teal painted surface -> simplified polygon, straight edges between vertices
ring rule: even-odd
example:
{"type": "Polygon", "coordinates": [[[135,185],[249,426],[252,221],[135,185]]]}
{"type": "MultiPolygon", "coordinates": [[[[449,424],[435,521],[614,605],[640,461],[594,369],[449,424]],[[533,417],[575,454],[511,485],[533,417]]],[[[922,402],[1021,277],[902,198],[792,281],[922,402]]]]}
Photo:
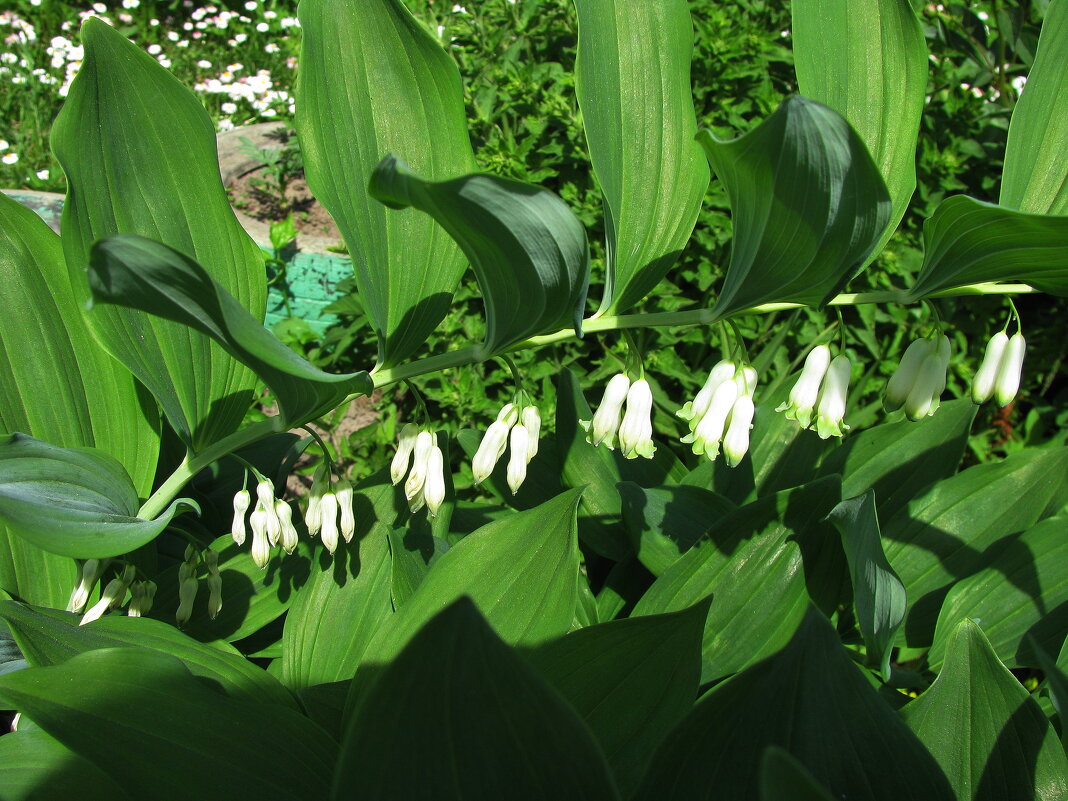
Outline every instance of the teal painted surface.
{"type": "MultiPolygon", "coordinates": [[[[269,328],[291,315],[302,319],[321,335],[328,326],[337,320],[336,316],[325,312],[325,308],[342,296],[336,289],[338,282],[352,275],[351,260],[345,256],[297,252],[287,260],[285,286],[279,282],[270,284],[267,301],[265,325],[269,328]],[[289,311],[286,307],[287,293],[289,297],[289,311]]],[[[62,196],[15,190],[4,190],[8,195],[37,213],[52,229],[58,232],[63,203],[62,196]]],[[[272,250],[264,248],[265,253],[271,256],[272,250]]]]}

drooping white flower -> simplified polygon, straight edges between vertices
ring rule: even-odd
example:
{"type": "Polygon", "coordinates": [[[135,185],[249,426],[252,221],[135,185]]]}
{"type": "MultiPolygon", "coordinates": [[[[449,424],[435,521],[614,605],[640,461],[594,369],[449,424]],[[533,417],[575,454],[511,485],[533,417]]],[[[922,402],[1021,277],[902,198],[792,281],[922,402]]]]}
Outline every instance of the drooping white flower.
{"type": "Polygon", "coordinates": [[[128,616],[138,617],[146,615],[151,610],[157,587],[155,583],[149,580],[133,582],[130,589],[131,598],[128,610],[128,616]]]}
{"type": "Polygon", "coordinates": [[[178,577],[179,581],[179,604],[175,616],[176,622],[179,628],[184,627],[192,617],[193,607],[198,590],[199,583],[195,575],[195,562],[187,561],[180,565],[178,577]]]}
{"type": "Polygon", "coordinates": [[[275,489],[273,483],[266,479],[262,479],[257,485],[256,491],[257,495],[257,507],[263,509],[266,513],[265,521],[266,531],[269,542],[272,547],[278,544],[281,531],[281,524],[275,511],[275,489]]]}
{"type": "Polygon", "coordinates": [[[256,565],[261,569],[265,568],[270,559],[270,545],[266,531],[267,521],[267,512],[262,508],[257,506],[251,514],[249,520],[252,533],[251,557],[256,565]]]}
{"type": "Polygon", "coordinates": [[[390,473],[393,485],[399,484],[404,478],[408,471],[410,458],[415,446],[418,435],[420,430],[418,426],[412,423],[408,423],[402,429],[398,438],[398,450],[391,463],[390,473]]]}
{"type": "Polygon", "coordinates": [[[126,567],[121,575],[109,581],[102,592],[99,600],[83,616],[79,625],[83,625],[98,619],[110,610],[122,605],[128,589],[132,583],[136,573],[135,569],[132,565],[126,567]]]}
{"type": "Polygon", "coordinates": [[[528,435],[528,447],[527,462],[533,459],[536,455],[538,451],[541,423],[541,417],[538,408],[531,405],[523,407],[520,417],[520,421],[527,431],[528,435]]]}
{"type": "Polygon", "coordinates": [[[911,343],[904,353],[897,369],[891,377],[886,388],[883,402],[884,410],[888,412],[896,411],[904,405],[910,394],[916,381],[920,368],[927,356],[935,352],[936,347],[932,340],[925,338],[920,338],[911,343]]]}
{"type": "Polygon", "coordinates": [[[208,572],[207,585],[209,590],[208,607],[209,619],[215,620],[221,611],[223,603],[222,596],[222,580],[218,565],[218,552],[209,549],[205,554],[205,563],[208,572]]]}
{"type": "Polygon", "coordinates": [[[914,382],[904,403],[904,410],[909,419],[915,421],[934,414],[938,407],[941,395],[944,390],[950,354],[949,339],[941,334],[929,347],[925,356],[917,371],[914,382]]]}
{"type": "Polygon", "coordinates": [[[510,457],[507,467],[507,483],[514,496],[526,478],[529,447],[529,434],[525,426],[521,423],[514,426],[510,433],[510,457]]]}
{"type": "Polygon", "coordinates": [[[292,554],[298,543],[298,533],[292,521],[293,510],[291,505],[280,499],[275,501],[275,512],[280,524],[280,532],[279,543],[286,553],[292,554]]]}
{"type": "Polygon", "coordinates": [[[737,398],[731,411],[728,427],[723,439],[723,451],[726,462],[729,467],[734,467],[743,459],[749,448],[749,435],[755,410],[754,402],[751,396],[747,394],[742,394],[737,398]]]}
{"type": "Polygon", "coordinates": [[[982,404],[993,396],[995,383],[1003,355],[1009,340],[1008,335],[1003,331],[999,331],[992,336],[988,342],[983,360],[972,382],[972,399],[975,404],[982,404]]]}
{"type": "Polygon", "coordinates": [[[72,593],[66,608],[68,612],[82,612],[88,601],[91,592],[110,560],[88,559],[81,564],[79,581],[72,593]]]}
{"type": "Polygon", "coordinates": [[[849,428],[843,421],[846,409],[848,388],[851,374],[851,362],[845,354],[839,354],[830,363],[821,388],[818,403],[816,426],[817,433],[823,440],[833,436],[841,437],[849,428]]]}
{"type": "Polygon", "coordinates": [[[1014,399],[1019,389],[1026,348],[1026,342],[1021,333],[1017,332],[1009,340],[1001,360],[995,382],[995,400],[999,406],[1006,406],[1014,399]]]}
{"type": "Polygon", "coordinates": [[[819,345],[809,352],[800,376],[789,394],[789,401],[777,407],[776,411],[784,411],[786,417],[797,421],[803,429],[807,429],[811,424],[816,405],[820,396],[820,387],[831,363],[830,348],[826,345],[819,345]]]}
{"type": "Polygon", "coordinates": [[[618,439],[622,455],[629,460],[637,457],[652,458],[656,449],[652,441],[652,424],[651,419],[653,399],[649,385],[643,378],[632,382],[627,394],[626,409],[618,431],[618,439]]]}
{"type": "Polygon", "coordinates": [[[354,490],[347,480],[342,479],[335,482],[334,489],[340,515],[340,533],[346,542],[351,542],[355,531],[355,519],[353,509],[354,490]]]}
{"type": "Polygon", "coordinates": [[[729,360],[723,360],[716,364],[710,372],[705,383],[692,402],[687,402],[676,414],[681,418],[690,422],[692,431],[710,408],[715,391],[721,384],[734,378],[737,368],[736,364],[729,360]]]}
{"type": "Polygon", "coordinates": [[[706,455],[713,461],[718,454],[721,440],[725,432],[728,418],[739,395],[739,383],[733,380],[721,382],[713,394],[708,410],[700,419],[690,435],[683,437],[682,442],[691,443],[693,452],[698,455],[706,455]]]}
{"type": "Polygon", "coordinates": [[[422,431],[418,434],[414,450],[413,463],[404,488],[405,494],[412,512],[416,511],[423,506],[423,490],[426,477],[430,453],[435,444],[434,435],[428,431],[422,431]]]}
{"type": "Polygon", "coordinates": [[[430,452],[427,463],[427,472],[423,490],[423,496],[431,518],[436,516],[445,499],[446,493],[444,474],[443,454],[439,446],[435,443],[430,452]]]}
{"type": "Polygon", "coordinates": [[[515,421],[497,419],[489,426],[472,460],[472,470],[475,486],[479,485],[491,475],[497,463],[507,448],[509,433],[515,421]]]}
{"type": "Polygon", "coordinates": [[[304,517],[307,530],[311,536],[316,536],[321,526],[320,504],[322,495],[329,487],[329,481],[328,470],[324,461],[317,469],[314,475],[312,485],[309,492],[307,508],[304,517]]]}
{"type": "Polygon", "coordinates": [[[233,508],[234,512],[231,530],[232,538],[236,545],[242,546],[246,537],[246,527],[245,516],[251,502],[251,495],[247,489],[241,489],[234,495],[233,502],[233,508]]]}
{"type": "Polygon", "coordinates": [[[337,497],[332,491],[327,491],[322,496],[320,501],[321,519],[320,539],[329,553],[333,554],[337,548],[339,535],[337,516],[337,497]]]}
{"type": "Polygon", "coordinates": [[[603,444],[610,449],[614,449],[624,404],[628,397],[631,381],[625,374],[618,374],[609,381],[597,410],[590,421],[579,421],[587,433],[587,441],[596,446],[603,444]]]}

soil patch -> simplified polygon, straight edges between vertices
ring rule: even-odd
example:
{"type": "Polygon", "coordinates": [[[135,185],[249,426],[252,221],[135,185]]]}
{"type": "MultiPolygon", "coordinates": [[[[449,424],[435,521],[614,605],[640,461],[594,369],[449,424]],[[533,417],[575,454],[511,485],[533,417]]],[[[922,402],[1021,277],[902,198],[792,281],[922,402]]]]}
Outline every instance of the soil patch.
{"type": "Polygon", "coordinates": [[[335,223],[327,211],[311,194],[303,173],[294,176],[287,184],[284,203],[274,192],[265,191],[262,185],[267,176],[266,168],[258,168],[239,176],[232,181],[228,189],[232,205],[251,218],[266,224],[284,221],[289,210],[293,210],[294,222],[297,233],[341,241],[342,237],[335,223]]]}

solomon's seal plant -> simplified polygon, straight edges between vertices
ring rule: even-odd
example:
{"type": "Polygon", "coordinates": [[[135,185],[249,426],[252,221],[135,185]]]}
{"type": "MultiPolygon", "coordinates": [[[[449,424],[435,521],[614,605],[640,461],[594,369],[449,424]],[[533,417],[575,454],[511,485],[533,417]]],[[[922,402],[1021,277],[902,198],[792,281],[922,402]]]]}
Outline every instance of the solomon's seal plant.
{"type": "MultiPolygon", "coordinates": [[[[900,259],[897,228],[916,189],[915,152],[923,113],[952,114],[942,91],[926,96],[929,59],[922,24],[904,0],[793,0],[791,32],[797,92],[734,139],[698,120],[691,88],[694,25],[685,0],[574,0],[578,39],[573,81],[590,168],[602,195],[604,241],[552,190],[481,169],[492,158],[473,150],[459,70],[441,40],[399,0],[304,0],[295,121],[309,186],[343,232],[377,361],[334,374],[299,356],[264,326],[265,258],[237,222],[220,185],[212,125],[195,96],[119,32],[92,18],[81,29],[85,58],[51,136],[69,186],[60,236],[6,196],[0,196],[0,270],[6,290],[0,420],[0,706],[19,714],[16,731],[0,736],[0,785],[26,797],[234,798],[878,799],[1068,798],[1068,759],[1058,733],[1066,700],[1068,446],[1030,431],[1004,459],[964,459],[980,400],[1009,404],[1020,391],[1025,340],[1003,329],[980,356],[968,315],[995,318],[1005,297],[1068,295],[1068,163],[1057,143],[1068,139],[1068,1],[1049,2],[1024,94],[1012,111],[998,203],[951,194],[932,207],[915,260],[900,259]],[[306,427],[361,395],[407,384],[393,461],[354,471],[306,427]],[[476,420],[458,389],[454,408],[430,412],[418,386],[474,387],[473,370],[498,357],[513,370],[516,392],[484,430],[453,432],[448,419],[476,420]],[[463,315],[453,296],[470,267],[483,303],[476,342],[444,352],[426,345],[447,314],[463,315]],[[708,188],[731,211],[730,252],[707,248],[727,231],[695,228],[708,188]],[[677,280],[693,237],[708,289],[688,300],[657,288],[677,280]],[[289,478],[302,455],[313,478],[307,491],[289,478]],[[510,358],[537,360],[538,390],[510,358]],[[245,415],[266,387],[273,413],[245,415]],[[694,335],[675,350],[657,344],[681,331],[694,335]],[[962,380],[980,361],[970,398],[962,380]]],[[[509,10],[519,31],[539,7],[519,0],[509,10]]]]}

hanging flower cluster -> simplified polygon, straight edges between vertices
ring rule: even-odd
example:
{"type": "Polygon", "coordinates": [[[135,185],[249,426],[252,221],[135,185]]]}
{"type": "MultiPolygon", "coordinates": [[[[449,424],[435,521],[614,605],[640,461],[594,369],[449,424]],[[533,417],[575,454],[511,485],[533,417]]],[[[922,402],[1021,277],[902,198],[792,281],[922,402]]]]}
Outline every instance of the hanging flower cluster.
{"type": "Polygon", "coordinates": [[[489,477],[506,449],[511,449],[506,472],[507,482],[513,495],[519,490],[527,475],[527,466],[537,453],[541,426],[541,417],[538,408],[521,400],[518,404],[514,402],[506,404],[499,412],[496,419],[488,428],[472,460],[472,470],[476,487],[489,477]]]}
{"type": "Polygon", "coordinates": [[[951,345],[947,336],[940,334],[915,340],[906,350],[897,369],[887,385],[883,403],[884,409],[889,412],[903,408],[907,417],[915,421],[934,414],[939,406],[941,396],[945,388],[948,365],[951,357],[951,345]]]}
{"type": "Polygon", "coordinates": [[[824,439],[833,436],[841,437],[849,427],[843,423],[846,407],[847,394],[851,371],[851,362],[845,354],[840,354],[832,359],[828,345],[819,345],[811,350],[806,360],[800,376],[791,391],[787,402],[777,407],[775,411],[784,411],[786,417],[797,421],[803,430],[810,428],[815,419],[817,434],[824,439]]]}
{"type": "MultiPolygon", "coordinates": [[[[256,504],[247,521],[252,533],[251,555],[256,565],[261,568],[265,568],[270,558],[272,548],[279,545],[288,553],[292,553],[297,544],[298,535],[292,520],[292,506],[280,499],[276,499],[274,484],[257,473],[256,504]]],[[[246,540],[246,513],[251,503],[251,496],[248,490],[243,488],[235,494],[233,501],[234,516],[230,533],[236,545],[242,546],[246,540]]]]}
{"type": "Polygon", "coordinates": [[[653,399],[648,382],[643,378],[633,381],[626,374],[618,374],[610,380],[600,404],[591,421],[579,421],[587,435],[586,440],[596,446],[603,444],[611,450],[618,445],[624,457],[630,459],[639,457],[652,458],[655,452],[655,446],[652,440],[652,424],[651,420],[653,399]]]}
{"type": "Polygon", "coordinates": [[[999,407],[1008,405],[1015,397],[1018,391],[1022,375],[1022,370],[1026,347],[1025,339],[1019,331],[1010,338],[1004,330],[993,335],[988,343],[984,358],[974,378],[972,388],[972,398],[975,403],[981,404],[993,397],[999,407]]]}
{"type": "Polygon", "coordinates": [[[182,629],[192,617],[194,603],[199,589],[199,580],[198,575],[201,560],[206,570],[206,582],[209,591],[208,604],[209,619],[214,620],[222,610],[222,580],[218,565],[218,553],[211,549],[201,551],[192,544],[186,548],[184,561],[179,567],[178,577],[179,583],[179,603],[175,616],[177,625],[182,629]]]}
{"type": "Polygon", "coordinates": [[[407,476],[404,486],[404,493],[413,514],[425,505],[431,517],[435,518],[445,498],[444,459],[435,434],[409,422],[402,428],[398,440],[398,450],[391,464],[391,476],[393,484],[397,485],[407,476]]]}
{"type": "Polygon", "coordinates": [[[682,442],[690,444],[695,455],[705,455],[711,461],[716,460],[721,447],[728,466],[735,467],[742,459],[749,448],[749,434],[755,412],[753,397],[758,381],[757,372],[749,365],[741,365],[725,359],[714,366],[701,390],[692,402],[687,403],[677,414],[688,422],[690,433],[682,438],[682,442]]]}
{"type": "MultiPolygon", "coordinates": [[[[124,605],[128,591],[130,596],[127,614],[131,616],[140,616],[146,614],[151,608],[156,589],[155,583],[149,580],[135,581],[136,569],[133,565],[126,565],[120,574],[109,581],[102,591],[99,600],[81,617],[80,626],[98,619],[108,612],[124,605]]],[[[70,612],[82,612],[88,602],[93,588],[100,579],[111,560],[107,559],[87,559],[81,565],[78,583],[72,592],[66,609],[70,612]]]]}
{"type": "MultiPolygon", "coordinates": [[[[304,519],[310,536],[318,536],[329,553],[334,554],[341,537],[347,543],[352,541],[356,526],[353,508],[353,489],[350,483],[342,478],[334,479],[330,468],[325,460],[317,469],[314,475],[304,519]]],[[[294,529],[293,547],[296,542],[294,529]]]]}

